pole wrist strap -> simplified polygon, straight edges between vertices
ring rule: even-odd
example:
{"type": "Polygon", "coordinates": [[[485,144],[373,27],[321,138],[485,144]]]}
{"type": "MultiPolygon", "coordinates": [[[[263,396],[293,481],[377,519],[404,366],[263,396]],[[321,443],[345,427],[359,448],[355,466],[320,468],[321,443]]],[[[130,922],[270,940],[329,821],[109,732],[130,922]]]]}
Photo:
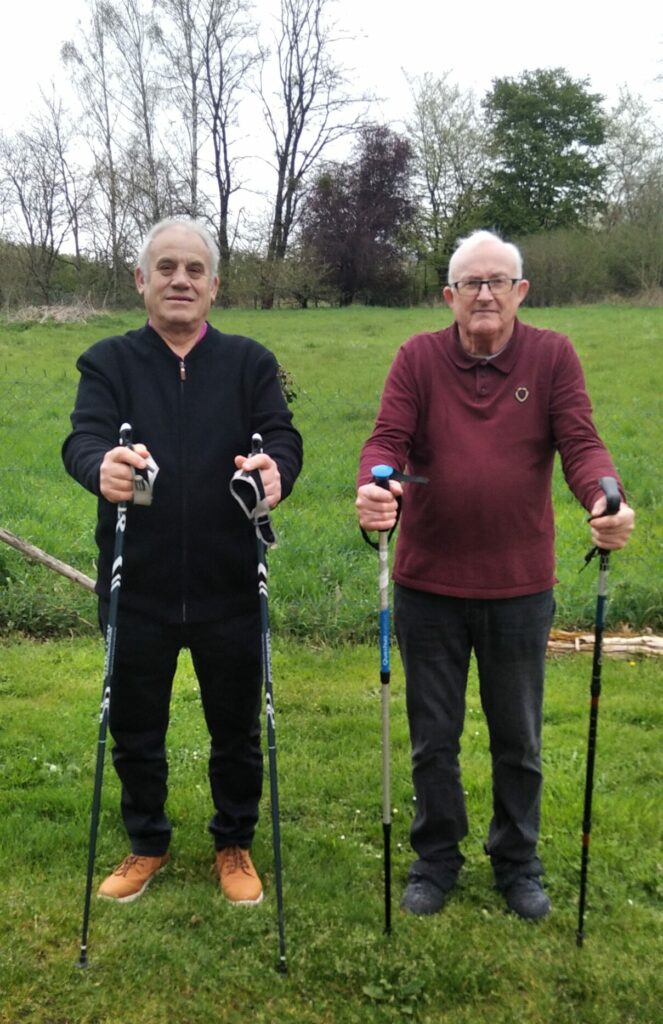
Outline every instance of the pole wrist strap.
{"type": "Polygon", "coordinates": [[[247,472],[243,470],[237,470],[233,475],[230,482],[230,491],[249,520],[253,523],[257,536],[266,546],[271,547],[276,546],[277,538],[271,523],[270,510],[268,502],[266,498],[261,476],[258,470],[247,472]]]}

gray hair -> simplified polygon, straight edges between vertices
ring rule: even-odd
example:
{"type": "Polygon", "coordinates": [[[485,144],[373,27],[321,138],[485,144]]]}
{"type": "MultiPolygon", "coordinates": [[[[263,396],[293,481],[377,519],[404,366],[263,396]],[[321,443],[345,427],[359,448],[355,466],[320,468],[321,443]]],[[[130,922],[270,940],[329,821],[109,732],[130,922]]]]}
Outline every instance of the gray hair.
{"type": "Polygon", "coordinates": [[[521,278],[523,271],[523,259],[520,250],[512,243],[505,241],[495,233],[487,230],[476,230],[466,237],[460,239],[450,259],[448,269],[448,285],[454,284],[454,271],[460,257],[465,255],[471,250],[488,241],[500,243],[511,255],[515,264],[515,277],[521,278]]]}
{"type": "Polygon", "coordinates": [[[176,227],[183,227],[195,233],[205,245],[209,253],[210,271],[212,277],[217,275],[219,259],[219,249],[208,229],[200,222],[192,219],[184,218],[166,218],[153,225],[144,240],[139,254],[137,264],[146,279],[149,275],[149,252],[151,244],[158,235],[164,231],[176,227]]]}

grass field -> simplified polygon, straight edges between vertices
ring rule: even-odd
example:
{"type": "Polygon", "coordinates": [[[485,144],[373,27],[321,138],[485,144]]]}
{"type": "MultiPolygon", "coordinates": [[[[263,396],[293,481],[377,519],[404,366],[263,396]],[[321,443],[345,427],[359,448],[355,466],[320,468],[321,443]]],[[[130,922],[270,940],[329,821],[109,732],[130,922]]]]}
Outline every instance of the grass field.
{"type": "MultiPolygon", "coordinates": [[[[0,800],[0,1024],[246,1024],[376,1024],[405,1020],[433,1024],[658,1024],[663,997],[660,818],[661,747],[660,670],[653,660],[604,661],[584,948],[577,949],[575,939],[589,691],[589,658],[579,655],[550,660],[544,722],[545,784],[541,846],[554,913],[537,926],[506,915],[481,847],[490,812],[489,756],[474,672],[471,676],[462,760],[470,821],[462,883],[441,915],[418,920],[396,909],[410,859],[408,832],[412,806],[402,674],[395,664],[392,685],[392,754],[394,925],[390,939],[383,935],[380,722],[380,691],[375,650],[364,646],[317,649],[277,642],[274,653],[288,977],[275,972],[278,950],[268,797],[264,798],[254,855],[266,883],[266,899],[259,908],[233,908],[223,902],[209,873],[213,853],[205,825],[211,812],[206,779],[206,735],[190,661],[183,657],[176,681],[169,743],[173,861],[140,901],[124,907],[92,902],[89,970],[78,969],[101,662],[100,641],[81,639],[37,643],[25,640],[6,643],[1,651],[0,800]]],[[[99,878],[127,852],[117,809],[117,781],[106,766],[96,873],[99,878]]]]}
{"type": "MultiPolygon", "coordinates": [[[[246,910],[225,905],[209,873],[213,855],[205,824],[211,813],[206,778],[207,739],[190,659],[183,655],[175,684],[169,739],[173,862],[140,902],[126,907],[92,903],[89,971],[77,970],[103,655],[96,628],[94,600],[78,587],[0,547],[0,1024],[366,1024],[411,1020],[426,1024],[657,1024],[661,1018],[661,671],[655,659],[604,660],[596,774],[585,947],[575,946],[590,665],[585,654],[550,660],[544,718],[545,785],[541,845],[554,914],[536,927],[511,917],[493,887],[482,845],[490,813],[490,764],[474,669],[471,676],[462,760],[470,823],[462,882],[443,913],[427,921],[404,915],[395,907],[411,860],[407,833],[413,810],[402,674],[394,658],[392,709],[394,933],[383,936],[379,665],[376,650],[376,563],[356,528],[353,504],[356,455],[372,424],[384,376],[402,339],[449,322],[445,310],[359,310],[214,313],[217,325],[256,337],[273,349],[295,383],[294,414],[305,440],[306,464],[293,496],[275,516],[281,544],[272,556],[270,578],[289,975],[277,975],[277,933],[268,795],[253,852],[267,889],[263,905],[246,910]]],[[[638,515],[637,531],[626,551],[611,558],[608,627],[660,628],[663,549],[660,524],[662,423],[660,398],[663,310],[599,306],[525,312],[524,318],[569,333],[582,356],[600,430],[612,451],[638,515]]],[[[94,500],[65,476],[58,457],[76,387],[75,358],[94,339],[135,326],[139,318],[126,314],[83,324],[8,325],[0,328],[1,524],[92,576],[94,500]]],[[[596,570],[578,574],[589,539],[585,516],[555,472],[559,570],[557,626],[591,625],[595,601],[596,570]]],[[[117,809],[118,781],[106,766],[96,871],[99,878],[127,852],[117,809]]]]}
{"type": "MultiPolygon", "coordinates": [[[[383,381],[398,345],[413,333],[446,325],[450,315],[443,309],[395,310],[354,308],[331,310],[214,313],[213,321],[223,328],[251,335],[271,347],[293,378],[297,396],[292,407],[305,443],[305,466],[292,497],[275,515],[281,543],[272,556],[272,617],[279,635],[310,642],[333,643],[370,639],[374,625],[374,561],[357,528],[354,511],[354,481],[359,448],[371,429],[383,381]]],[[[578,308],[524,311],[524,318],[569,334],[581,354],[599,428],[611,450],[638,515],[638,527],[627,550],[611,561],[611,624],[660,628],[663,621],[660,585],[663,568],[663,540],[660,517],[663,434],[660,382],[663,365],[663,309],[594,305],[578,308]]],[[[0,386],[4,395],[0,415],[3,443],[0,452],[1,525],[93,576],[95,554],[92,534],[95,500],[64,475],[59,456],[76,387],[75,357],[95,339],[136,326],[140,318],[134,313],[104,318],[89,324],[10,324],[0,329],[0,386]]],[[[0,550],[0,631],[23,629],[42,636],[95,631],[94,601],[85,594],[6,548],[0,550]]],[[[554,482],[558,535],[557,626],[588,628],[594,611],[594,582],[588,573],[578,574],[590,538],[584,513],[565,486],[558,466],[554,482]]]]}

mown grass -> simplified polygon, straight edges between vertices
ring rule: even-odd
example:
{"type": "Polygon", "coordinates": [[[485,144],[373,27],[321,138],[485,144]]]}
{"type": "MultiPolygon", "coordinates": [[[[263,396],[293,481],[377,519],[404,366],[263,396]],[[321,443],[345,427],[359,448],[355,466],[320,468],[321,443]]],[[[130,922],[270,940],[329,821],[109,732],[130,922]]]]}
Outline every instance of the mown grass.
{"type": "MultiPolygon", "coordinates": [[[[398,345],[413,333],[446,325],[450,317],[445,309],[396,310],[352,308],[345,310],[276,311],[214,311],[212,319],[219,327],[253,336],[273,349],[292,377],[297,395],[292,407],[305,442],[305,467],[292,496],[274,516],[281,543],[272,556],[272,617],[278,634],[297,639],[334,643],[369,639],[374,629],[375,563],[357,528],[354,511],[354,480],[359,449],[371,429],[384,379],[398,345]]],[[[599,428],[612,452],[638,515],[638,527],[626,551],[611,559],[611,623],[659,629],[663,618],[660,583],[663,566],[663,541],[660,518],[663,423],[659,383],[663,366],[663,309],[593,306],[524,311],[524,319],[570,334],[582,358],[599,428]]],[[[95,339],[139,324],[136,312],[101,318],[87,324],[11,324],[0,328],[0,384],[2,388],[0,466],[1,524],[92,576],[95,554],[92,534],[95,501],[63,474],[59,454],[76,388],[75,358],[95,339]]],[[[41,636],[95,631],[94,600],[6,548],[0,551],[0,631],[23,629],[41,636]]],[[[589,537],[584,513],[568,491],[557,468],[554,486],[558,533],[558,626],[588,628],[594,612],[594,582],[590,572],[578,575],[589,537]]]]}
{"type": "MultiPolygon", "coordinates": [[[[191,663],[183,656],[176,680],[169,744],[171,768],[169,810],[174,823],[173,862],[139,902],[124,907],[92,902],[89,971],[77,969],[102,658],[100,640],[5,643],[1,651],[0,798],[0,1023],[5,1024],[202,1024],[214,1019],[225,1024],[374,1024],[405,1019],[442,1024],[657,1024],[661,1003],[660,729],[659,668],[654,661],[605,659],[599,723],[585,946],[577,950],[575,938],[589,691],[589,658],[579,655],[549,661],[544,731],[546,781],[540,842],[554,914],[535,927],[506,914],[481,847],[490,812],[490,765],[474,670],[471,675],[462,759],[471,830],[463,848],[467,858],[461,885],[442,914],[428,920],[405,916],[396,907],[410,860],[407,829],[413,812],[401,666],[394,664],[391,707],[394,880],[394,929],[389,939],[383,933],[380,722],[380,695],[375,650],[365,646],[315,649],[277,642],[274,651],[288,977],[279,976],[272,848],[267,789],[253,854],[266,883],[266,899],[258,909],[232,908],[222,900],[209,873],[212,855],[206,822],[211,812],[206,776],[207,739],[191,663]]],[[[126,842],[119,820],[117,780],[107,764],[97,856],[98,878],[125,854],[126,842]]]]}

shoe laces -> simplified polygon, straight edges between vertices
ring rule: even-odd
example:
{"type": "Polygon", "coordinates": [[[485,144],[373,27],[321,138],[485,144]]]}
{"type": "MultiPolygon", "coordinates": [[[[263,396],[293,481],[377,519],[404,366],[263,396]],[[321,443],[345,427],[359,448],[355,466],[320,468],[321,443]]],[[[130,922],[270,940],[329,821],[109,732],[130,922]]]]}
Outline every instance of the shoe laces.
{"type": "Polygon", "coordinates": [[[114,874],[119,877],[126,877],[130,869],[140,861],[145,859],[138,855],[130,854],[125,859],[115,870],[114,874]]]}
{"type": "Polygon", "coordinates": [[[224,869],[229,873],[234,873],[240,871],[247,875],[251,875],[250,863],[248,859],[247,851],[240,847],[239,846],[226,848],[224,862],[224,869]]]}

